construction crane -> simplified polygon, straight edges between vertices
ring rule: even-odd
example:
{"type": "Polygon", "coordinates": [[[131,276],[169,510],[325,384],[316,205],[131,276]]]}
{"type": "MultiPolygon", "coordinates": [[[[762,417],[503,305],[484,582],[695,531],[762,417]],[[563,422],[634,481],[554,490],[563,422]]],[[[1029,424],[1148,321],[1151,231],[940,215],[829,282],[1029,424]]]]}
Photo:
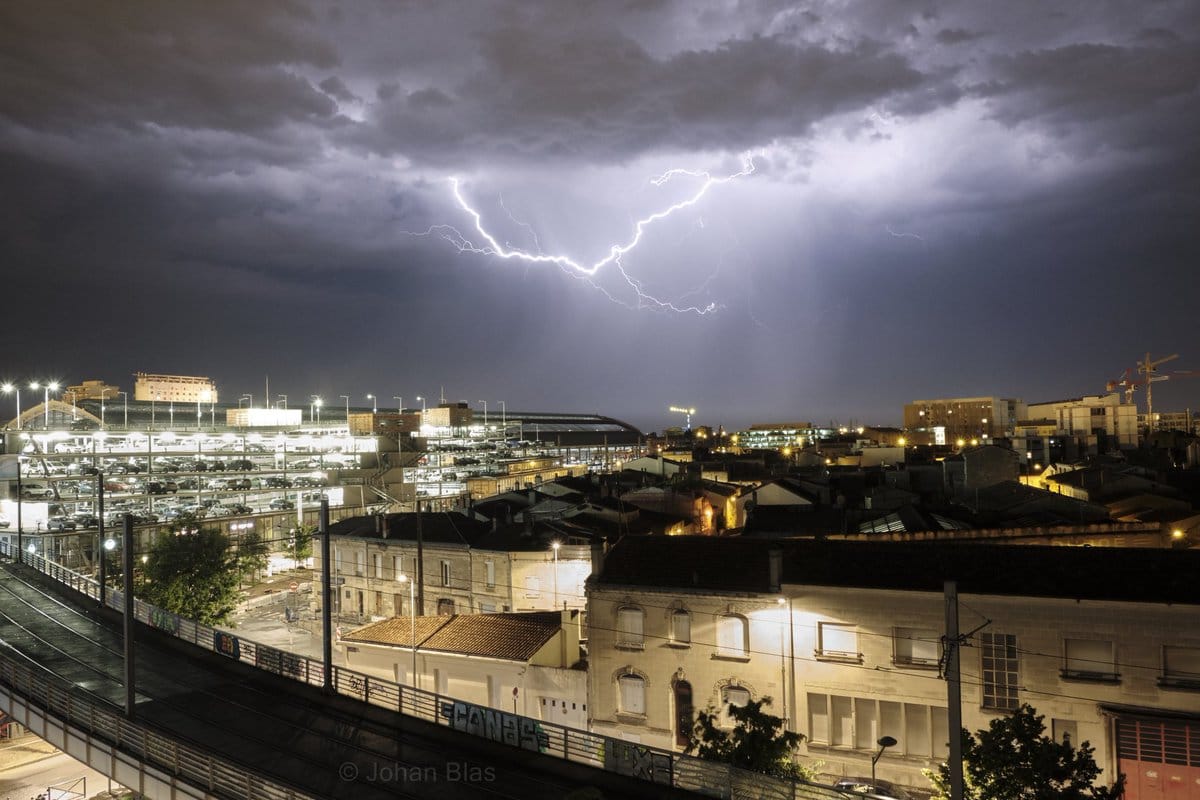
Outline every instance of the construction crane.
{"type": "Polygon", "coordinates": [[[691,417],[696,411],[696,409],[692,407],[685,408],[681,407],[671,406],[669,409],[670,412],[683,414],[686,415],[686,430],[691,431],[691,417]]]}
{"type": "Polygon", "coordinates": [[[1178,358],[1179,354],[1174,354],[1152,361],[1150,353],[1146,352],[1144,361],[1138,364],[1138,372],[1145,375],[1147,403],[1147,416],[1148,426],[1153,428],[1152,384],[1157,380],[1170,378],[1166,375],[1156,377],[1157,367],[1162,364],[1178,358]]]}

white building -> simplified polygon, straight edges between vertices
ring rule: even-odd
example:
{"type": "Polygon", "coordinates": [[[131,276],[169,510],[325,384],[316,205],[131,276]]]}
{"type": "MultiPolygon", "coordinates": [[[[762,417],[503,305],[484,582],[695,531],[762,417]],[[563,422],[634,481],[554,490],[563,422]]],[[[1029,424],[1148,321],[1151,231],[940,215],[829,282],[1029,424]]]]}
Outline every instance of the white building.
{"type": "Polygon", "coordinates": [[[433,617],[398,617],[364,626],[342,637],[348,668],[462,701],[581,729],[586,727],[586,670],[576,668],[580,661],[580,611],[553,611],[433,617]]]}
{"type": "Polygon", "coordinates": [[[1180,760],[1162,742],[1200,740],[1200,591],[1193,577],[1200,568],[1200,552],[943,543],[933,545],[790,540],[781,542],[697,537],[629,537],[613,549],[589,586],[590,717],[595,731],[653,745],[683,748],[693,710],[770,696],[770,710],[807,737],[801,755],[837,775],[869,775],[877,740],[885,734],[898,740],[878,761],[878,776],[913,787],[929,788],[921,772],[946,758],[949,738],[946,683],[938,675],[945,619],[943,581],[954,578],[958,583],[960,629],[968,634],[961,653],[963,725],[973,732],[1024,702],[1038,709],[1052,735],[1090,742],[1106,782],[1121,772],[1129,775],[1128,800],[1167,796],[1153,793],[1155,781],[1192,781],[1200,758],[1194,751],[1180,760]]]}

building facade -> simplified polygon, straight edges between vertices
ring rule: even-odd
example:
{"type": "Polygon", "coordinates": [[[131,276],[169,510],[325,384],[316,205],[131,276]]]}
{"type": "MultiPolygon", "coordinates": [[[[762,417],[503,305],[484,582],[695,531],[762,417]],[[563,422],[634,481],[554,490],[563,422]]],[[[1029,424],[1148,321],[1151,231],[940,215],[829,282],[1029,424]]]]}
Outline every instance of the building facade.
{"type": "Polygon", "coordinates": [[[1193,785],[1200,758],[1163,743],[1200,740],[1200,593],[1189,576],[1200,566],[1200,552],[950,544],[926,546],[793,541],[769,547],[766,542],[678,538],[625,540],[607,556],[603,570],[589,585],[590,711],[595,731],[659,746],[683,748],[694,710],[771,697],[769,710],[806,737],[801,754],[828,775],[869,775],[880,736],[895,738],[876,766],[879,777],[928,790],[922,770],[933,768],[948,755],[949,728],[943,638],[946,620],[943,579],[957,575],[959,619],[963,726],[974,732],[1026,702],[1044,716],[1048,735],[1091,744],[1105,784],[1126,773],[1130,800],[1165,797],[1163,785],[1193,785]]]}
{"type": "Polygon", "coordinates": [[[214,403],[219,402],[218,392],[212,380],[206,377],[150,374],[140,372],[135,374],[134,397],[135,401],[184,402],[193,402],[214,403]]]}
{"type": "Polygon", "coordinates": [[[920,431],[938,431],[935,444],[953,444],[959,439],[969,442],[972,438],[982,441],[1010,435],[1018,420],[1026,418],[1025,405],[1020,399],[991,397],[915,400],[904,406],[904,427],[909,430],[920,431]]]}

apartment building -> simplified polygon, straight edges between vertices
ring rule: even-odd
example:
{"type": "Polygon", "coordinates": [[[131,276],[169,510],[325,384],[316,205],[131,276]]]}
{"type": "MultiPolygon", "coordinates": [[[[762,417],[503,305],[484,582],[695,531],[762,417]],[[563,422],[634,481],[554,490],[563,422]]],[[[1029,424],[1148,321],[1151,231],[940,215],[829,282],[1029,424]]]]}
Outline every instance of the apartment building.
{"type": "Polygon", "coordinates": [[[897,739],[877,763],[878,776],[912,787],[929,788],[921,772],[947,756],[949,738],[946,684],[938,672],[944,656],[945,580],[958,586],[963,726],[972,731],[1027,702],[1044,715],[1051,736],[1091,742],[1105,782],[1126,773],[1130,800],[1164,796],[1154,787],[1176,780],[1191,785],[1200,754],[1186,743],[1200,740],[1200,590],[1192,579],[1200,565],[1199,552],[946,543],[937,544],[650,537],[625,539],[610,552],[589,585],[590,717],[595,731],[662,747],[685,748],[694,710],[771,697],[770,710],[807,737],[801,755],[832,775],[868,775],[880,736],[897,739]]]}

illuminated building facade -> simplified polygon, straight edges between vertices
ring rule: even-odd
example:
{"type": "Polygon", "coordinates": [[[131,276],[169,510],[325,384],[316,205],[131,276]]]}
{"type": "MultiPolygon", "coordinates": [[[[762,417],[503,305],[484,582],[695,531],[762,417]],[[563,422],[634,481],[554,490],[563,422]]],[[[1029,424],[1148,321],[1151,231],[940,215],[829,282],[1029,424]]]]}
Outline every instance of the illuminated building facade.
{"type": "Polygon", "coordinates": [[[141,401],[181,402],[196,402],[215,403],[219,401],[217,390],[214,383],[208,377],[201,377],[135,373],[134,400],[141,401]]]}

